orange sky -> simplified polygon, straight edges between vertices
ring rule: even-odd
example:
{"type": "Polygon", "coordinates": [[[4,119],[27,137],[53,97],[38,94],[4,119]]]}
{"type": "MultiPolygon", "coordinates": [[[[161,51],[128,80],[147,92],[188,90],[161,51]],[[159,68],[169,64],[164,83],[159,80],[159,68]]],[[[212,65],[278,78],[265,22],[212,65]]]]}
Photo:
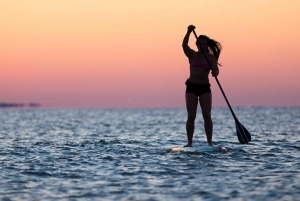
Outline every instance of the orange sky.
{"type": "MultiPolygon", "coordinates": [[[[189,74],[188,62],[181,48],[182,39],[189,24],[195,24],[197,34],[204,34],[220,42],[224,46],[219,61],[223,65],[220,69],[219,79],[232,106],[300,106],[300,60],[300,0],[259,0],[247,1],[233,0],[229,1],[223,0],[210,1],[202,0],[143,0],[25,0],[0,1],[0,68],[1,72],[0,87],[0,102],[20,102],[24,103],[35,102],[41,103],[45,107],[110,107],[121,108],[144,107],[184,107],[184,83],[189,74]]],[[[210,79],[212,86],[214,106],[227,106],[213,78],[210,79]]],[[[195,49],[193,34],[191,35],[190,46],[195,49]]]]}

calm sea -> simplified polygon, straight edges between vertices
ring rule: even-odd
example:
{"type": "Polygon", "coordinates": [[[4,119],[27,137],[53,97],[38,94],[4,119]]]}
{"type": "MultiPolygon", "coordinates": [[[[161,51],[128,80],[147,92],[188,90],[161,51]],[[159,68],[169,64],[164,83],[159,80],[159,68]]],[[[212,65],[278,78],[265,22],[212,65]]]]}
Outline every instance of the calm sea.
{"type": "MultiPolygon", "coordinates": [[[[154,200],[291,200],[300,200],[300,108],[271,108],[258,107],[254,108],[233,108],[239,120],[250,132],[253,140],[247,145],[241,145],[237,140],[234,121],[228,108],[214,108],[212,114],[214,125],[214,131],[213,140],[215,145],[221,144],[229,150],[224,153],[175,153],[170,151],[171,147],[182,146],[186,143],[185,125],[186,115],[185,109],[86,109],[54,110],[38,109],[18,110],[10,109],[0,110],[0,201],[17,200],[154,200]]],[[[206,146],[205,135],[203,131],[203,121],[198,110],[194,139],[194,146],[206,146]]]]}

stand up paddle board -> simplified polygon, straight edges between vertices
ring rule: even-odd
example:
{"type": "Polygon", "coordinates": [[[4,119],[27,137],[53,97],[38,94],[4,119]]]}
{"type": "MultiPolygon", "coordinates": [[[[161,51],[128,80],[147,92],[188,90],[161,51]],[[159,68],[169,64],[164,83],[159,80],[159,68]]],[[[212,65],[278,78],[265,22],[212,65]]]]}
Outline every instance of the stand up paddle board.
{"type": "Polygon", "coordinates": [[[171,149],[172,152],[218,152],[227,151],[226,148],[220,145],[218,145],[216,146],[197,147],[176,147],[171,149]]]}

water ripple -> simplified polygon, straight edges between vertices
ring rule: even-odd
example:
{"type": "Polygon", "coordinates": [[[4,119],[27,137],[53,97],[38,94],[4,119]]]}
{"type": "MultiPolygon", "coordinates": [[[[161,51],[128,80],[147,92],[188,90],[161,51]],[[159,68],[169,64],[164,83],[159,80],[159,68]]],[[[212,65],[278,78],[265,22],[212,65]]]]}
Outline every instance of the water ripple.
{"type": "MultiPolygon", "coordinates": [[[[236,114],[247,129],[251,132],[253,139],[249,145],[240,145],[237,140],[234,122],[227,108],[214,108],[213,112],[215,144],[223,144],[229,151],[221,153],[191,153],[171,152],[171,147],[180,146],[186,143],[185,125],[186,111],[182,109],[111,109],[101,110],[94,109],[62,110],[0,110],[0,140],[0,168],[1,172],[0,189],[0,200],[97,200],[101,198],[108,200],[243,200],[297,200],[300,195],[300,149],[298,135],[300,131],[300,108],[235,108],[236,114]]],[[[196,121],[195,146],[206,146],[201,117],[196,121]]]]}

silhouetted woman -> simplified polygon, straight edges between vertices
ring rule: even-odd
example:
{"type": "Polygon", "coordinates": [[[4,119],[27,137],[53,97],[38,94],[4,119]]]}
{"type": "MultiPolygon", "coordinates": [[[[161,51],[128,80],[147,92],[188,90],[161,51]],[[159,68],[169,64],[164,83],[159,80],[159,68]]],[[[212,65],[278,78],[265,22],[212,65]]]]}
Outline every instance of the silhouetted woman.
{"type": "Polygon", "coordinates": [[[192,146],[195,123],[198,102],[198,100],[202,111],[202,115],[204,120],[204,127],[206,134],[208,144],[212,147],[212,141],[213,125],[211,117],[212,97],[209,80],[209,76],[210,68],[206,60],[204,55],[199,46],[200,44],[207,56],[213,70],[212,73],[213,76],[218,76],[219,72],[218,65],[217,61],[221,50],[221,46],[218,42],[211,39],[206,36],[202,35],[199,36],[196,43],[198,50],[197,52],[191,49],[188,45],[189,38],[190,34],[195,28],[196,26],[190,25],[185,36],[183,40],[182,46],[185,54],[188,58],[190,66],[190,75],[186,82],[186,94],[185,92],[186,106],[188,115],[186,125],[186,130],[187,134],[188,142],[184,147],[190,147],[192,146]]]}

